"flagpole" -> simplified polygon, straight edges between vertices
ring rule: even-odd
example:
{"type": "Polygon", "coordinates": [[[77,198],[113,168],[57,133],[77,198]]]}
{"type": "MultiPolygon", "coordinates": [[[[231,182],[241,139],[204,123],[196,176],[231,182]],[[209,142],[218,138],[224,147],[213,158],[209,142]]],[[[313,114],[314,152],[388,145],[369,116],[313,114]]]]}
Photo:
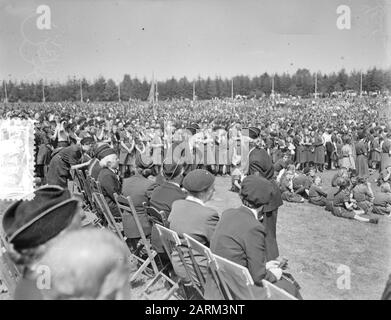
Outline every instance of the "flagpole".
{"type": "Polygon", "coordinates": [[[42,79],[42,102],[45,102],[45,95],[44,86],[44,82],[42,79]]]}
{"type": "Polygon", "coordinates": [[[231,98],[233,101],[233,77],[231,80],[231,98]]]}
{"type": "Polygon", "coordinates": [[[195,80],[193,80],[193,101],[195,101],[195,80]]]}
{"type": "Polygon", "coordinates": [[[118,101],[121,102],[121,98],[120,87],[120,81],[118,84],[118,101]]]}
{"type": "Polygon", "coordinates": [[[5,80],[4,82],[5,96],[5,103],[8,103],[7,86],[7,84],[5,80]]]}
{"type": "Polygon", "coordinates": [[[79,83],[80,87],[80,102],[83,102],[83,97],[82,84],[82,80],[81,78],[79,83]]]}

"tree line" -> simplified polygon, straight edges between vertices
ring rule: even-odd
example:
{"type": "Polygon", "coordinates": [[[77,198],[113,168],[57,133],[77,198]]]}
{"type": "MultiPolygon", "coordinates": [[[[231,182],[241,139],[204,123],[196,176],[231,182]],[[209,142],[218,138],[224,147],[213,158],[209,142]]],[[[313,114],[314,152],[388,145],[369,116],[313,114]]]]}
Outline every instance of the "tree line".
{"type": "MultiPolygon", "coordinates": [[[[384,70],[376,68],[372,68],[362,73],[355,71],[348,73],[343,69],[337,72],[327,74],[319,73],[315,74],[306,69],[299,69],[293,74],[284,73],[272,75],[267,73],[253,77],[242,75],[234,77],[230,79],[218,77],[212,78],[199,78],[195,80],[190,80],[185,77],[178,79],[173,77],[165,81],[156,82],[159,100],[174,99],[193,99],[193,88],[197,99],[202,100],[216,98],[224,98],[239,95],[250,97],[258,97],[271,94],[274,84],[274,92],[279,94],[307,97],[315,92],[315,79],[317,79],[317,93],[322,96],[326,96],[333,92],[339,92],[347,90],[354,90],[359,93],[361,87],[364,92],[391,90],[391,69],[384,70]]],[[[150,92],[151,83],[145,79],[141,80],[126,73],[119,85],[112,79],[106,79],[102,76],[90,82],[85,79],[70,78],[63,82],[51,82],[47,83],[42,80],[37,82],[11,81],[3,81],[0,96],[1,101],[5,101],[6,94],[9,102],[33,102],[50,101],[81,101],[107,101],[118,101],[119,94],[122,102],[131,99],[147,100],[150,92]]]]}

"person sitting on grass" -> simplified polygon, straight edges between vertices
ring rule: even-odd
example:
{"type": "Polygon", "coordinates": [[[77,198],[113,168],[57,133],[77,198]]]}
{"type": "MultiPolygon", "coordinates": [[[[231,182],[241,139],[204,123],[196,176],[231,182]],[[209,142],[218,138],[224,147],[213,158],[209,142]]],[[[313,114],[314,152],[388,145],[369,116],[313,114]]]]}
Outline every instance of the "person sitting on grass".
{"type": "Polygon", "coordinates": [[[315,170],[314,168],[306,167],[303,171],[303,173],[300,173],[294,176],[293,181],[293,188],[295,192],[295,193],[300,195],[307,200],[308,196],[310,187],[312,185],[314,176],[315,176],[315,170]]]}
{"type": "Polygon", "coordinates": [[[381,192],[376,194],[373,204],[373,213],[383,215],[390,215],[391,213],[391,189],[390,184],[386,183],[383,183],[380,188],[381,192]]]}
{"type": "Polygon", "coordinates": [[[351,198],[351,195],[349,190],[350,182],[348,179],[338,178],[337,184],[339,188],[338,192],[334,196],[334,198],[331,204],[331,208],[328,208],[334,216],[343,218],[352,219],[362,222],[367,222],[377,224],[379,219],[375,218],[364,218],[360,216],[365,212],[363,210],[359,210],[354,199],[351,198]]]}
{"type": "Polygon", "coordinates": [[[357,202],[357,206],[363,210],[364,210],[365,214],[368,214],[372,212],[372,211],[374,196],[371,186],[370,182],[368,182],[365,178],[361,177],[357,177],[357,182],[356,186],[352,189],[353,197],[357,202]]]}
{"type": "Polygon", "coordinates": [[[341,167],[343,168],[338,169],[337,173],[333,176],[331,183],[332,187],[337,187],[337,182],[338,178],[342,178],[347,179],[349,178],[349,175],[347,169],[345,167],[341,167]]]}
{"type": "Polygon", "coordinates": [[[280,183],[280,187],[281,195],[282,199],[289,202],[302,203],[304,202],[304,198],[293,190],[293,180],[294,176],[293,172],[289,171],[287,171],[281,179],[280,183]]]}
{"type": "Polygon", "coordinates": [[[315,176],[314,181],[309,190],[309,202],[315,205],[322,206],[326,206],[327,202],[327,193],[323,191],[321,187],[322,181],[321,177],[319,176],[315,176]]]}
{"type": "Polygon", "coordinates": [[[381,171],[379,176],[377,180],[378,185],[379,187],[382,183],[386,183],[391,184],[391,164],[390,163],[385,169],[381,171]]]}

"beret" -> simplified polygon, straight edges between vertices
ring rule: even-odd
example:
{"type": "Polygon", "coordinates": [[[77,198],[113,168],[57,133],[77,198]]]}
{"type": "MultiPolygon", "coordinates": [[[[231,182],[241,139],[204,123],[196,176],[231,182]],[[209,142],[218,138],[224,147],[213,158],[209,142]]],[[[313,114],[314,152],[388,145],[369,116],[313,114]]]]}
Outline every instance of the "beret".
{"type": "Polygon", "coordinates": [[[192,126],[188,126],[187,128],[186,126],[186,130],[190,131],[192,135],[195,135],[197,131],[197,128],[196,128],[192,126]]]}
{"type": "Polygon", "coordinates": [[[94,143],[95,142],[94,138],[93,138],[89,136],[85,137],[81,140],[80,144],[81,143],[83,145],[89,145],[94,143]]]}
{"type": "Polygon", "coordinates": [[[104,150],[108,148],[110,148],[110,146],[106,143],[102,143],[104,144],[100,144],[96,145],[94,152],[96,158],[98,158],[98,160],[101,160],[100,156],[99,158],[99,153],[100,153],[104,150]]]}
{"type": "Polygon", "coordinates": [[[215,180],[215,177],[211,173],[206,170],[200,169],[196,169],[192,171],[191,171],[187,174],[183,180],[182,184],[184,188],[190,192],[200,192],[205,190],[212,186],[215,180]]]}
{"type": "Polygon", "coordinates": [[[20,200],[14,203],[8,208],[4,214],[2,224],[8,241],[13,244],[16,250],[32,248],[36,247],[46,242],[57,235],[63,230],[68,227],[77,211],[78,205],[78,200],[71,197],[71,195],[69,191],[58,186],[51,185],[47,185],[37,189],[34,193],[35,197],[31,200],[20,200]]]}
{"type": "Polygon", "coordinates": [[[306,167],[303,169],[303,172],[304,174],[308,174],[310,172],[311,168],[310,167],[306,167]]]}
{"type": "Polygon", "coordinates": [[[98,155],[98,160],[100,157],[100,161],[101,160],[106,157],[110,155],[116,154],[115,150],[109,147],[110,148],[106,148],[101,151],[98,155]]]}
{"type": "Polygon", "coordinates": [[[257,208],[261,207],[263,205],[267,204],[271,201],[273,189],[273,184],[265,178],[258,176],[251,175],[246,177],[243,181],[241,185],[241,189],[240,193],[244,199],[251,203],[257,208]]]}

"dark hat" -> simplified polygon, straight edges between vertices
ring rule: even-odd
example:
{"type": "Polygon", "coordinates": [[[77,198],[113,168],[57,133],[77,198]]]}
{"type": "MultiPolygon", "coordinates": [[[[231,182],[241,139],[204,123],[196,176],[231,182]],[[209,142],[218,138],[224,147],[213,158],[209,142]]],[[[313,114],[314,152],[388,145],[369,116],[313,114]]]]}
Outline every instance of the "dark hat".
{"type": "Polygon", "coordinates": [[[303,169],[303,173],[306,175],[309,173],[312,168],[308,167],[306,167],[303,169]]]}
{"type": "Polygon", "coordinates": [[[116,154],[115,150],[109,147],[110,148],[106,148],[102,150],[101,151],[98,155],[98,159],[101,160],[107,156],[114,154],[116,154]]]}
{"type": "Polygon", "coordinates": [[[243,181],[241,185],[241,189],[240,193],[243,198],[252,204],[257,208],[270,202],[272,195],[273,187],[271,183],[263,177],[250,175],[246,177],[243,181]]]}
{"type": "Polygon", "coordinates": [[[95,139],[89,136],[88,136],[84,138],[83,138],[80,143],[83,145],[90,145],[94,143],[95,141],[93,140],[95,139]]]}
{"type": "Polygon", "coordinates": [[[255,127],[249,127],[249,137],[252,139],[257,139],[260,135],[261,132],[259,128],[255,127]]]}
{"type": "Polygon", "coordinates": [[[215,180],[215,177],[209,172],[205,170],[201,169],[196,169],[194,170],[189,172],[185,177],[182,184],[184,188],[190,192],[200,192],[206,190],[211,186],[212,186],[215,180]]]}
{"type": "Polygon", "coordinates": [[[38,189],[34,192],[35,196],[32,200],[20,200],[12,204],[6,211],[3,218],[2,224],[8,240],[18,250],[32,248],[36,247],[46,242],[57,235],[69,225],[77,211],[78,203],[77,199],[72,198],[69,191],[58,186],[51,185],[47,185],[38,189]]]}
{"type": "Polygon", "coordinates": [[[95,157],[99,160],[103,159],[102,158],[101,155],[100,155],[103,150],[110,148],[111,147],[107,144],[106,143],[102,144],[96,147],[95,152],[95,157]]]}

